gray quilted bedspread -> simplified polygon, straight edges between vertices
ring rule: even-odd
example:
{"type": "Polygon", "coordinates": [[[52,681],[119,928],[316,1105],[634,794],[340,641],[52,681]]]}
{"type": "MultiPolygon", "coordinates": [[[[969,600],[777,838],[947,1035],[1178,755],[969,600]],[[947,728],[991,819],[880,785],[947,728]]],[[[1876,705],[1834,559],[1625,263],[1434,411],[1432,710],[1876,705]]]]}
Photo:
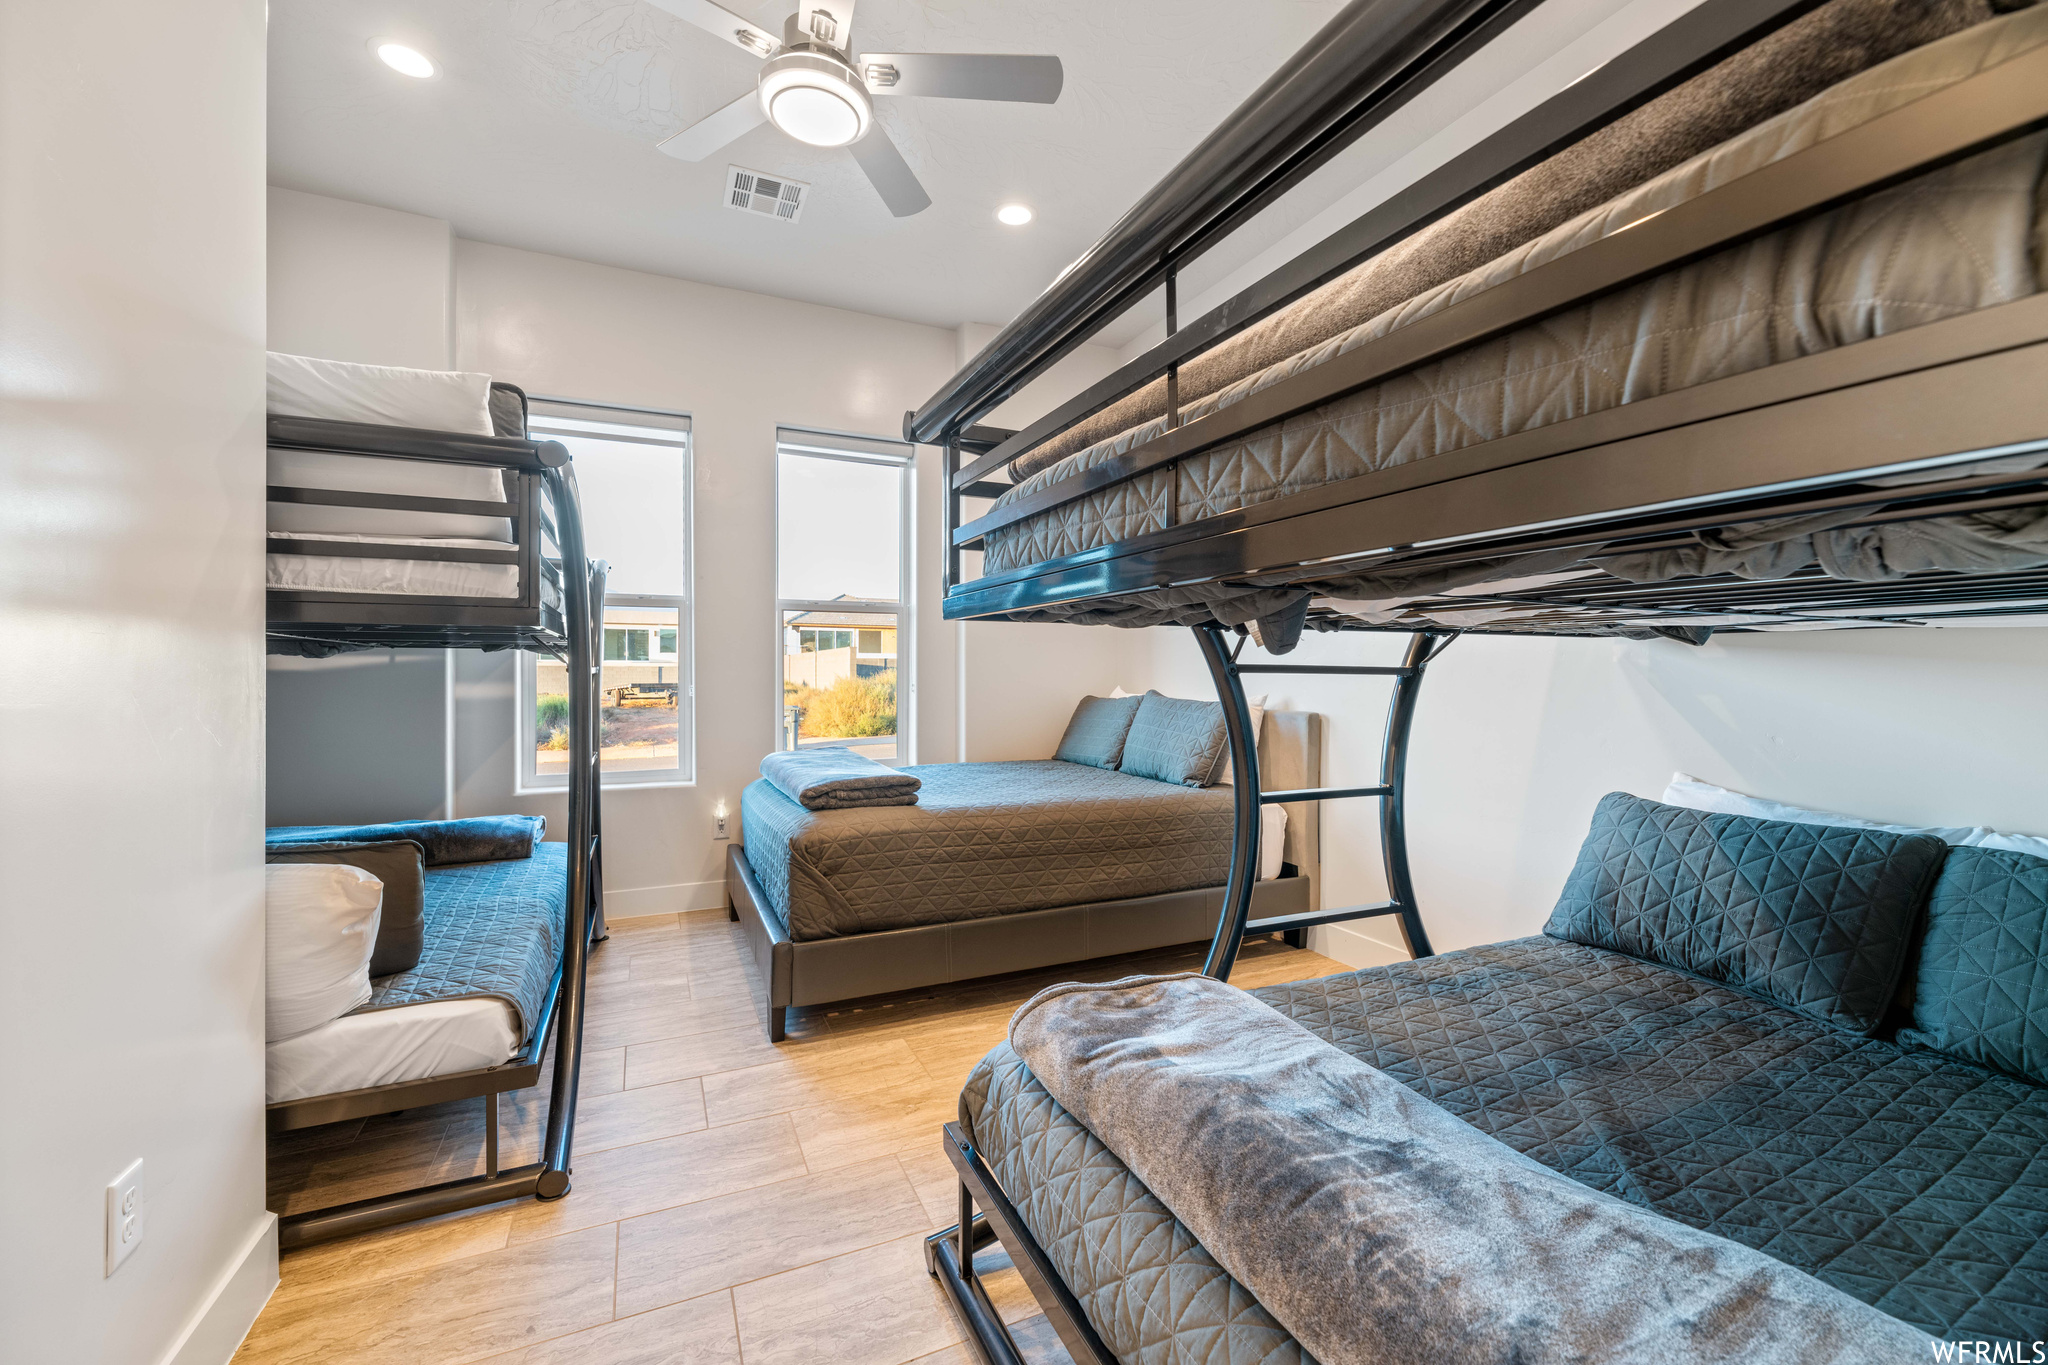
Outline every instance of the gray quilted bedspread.
{"type": "Polygon", "coordinates": [[[793,940],[814,940],[1221,885],[1227,874],[1232,820],[1229,788],[1195,789],[1069,762],[1049,760],[912,766],[902,770],[922,780],[917,805],[809,812],[765,781],[756,781],[742,793],[742,822],[747,860],[793,940]]]}
{"type": "MultiPolygon", "coordinates": [[[[1277,1009],[1506,1144],[1587,1185],[1763,1251],[1936,1336],[2031,1341],[2048,1339],[2048,1090],[1930,1052],[1859,1037],[1696,977],[1601,949],[1536,938],[1255,992],[1277,1009]]],[[[1303,1351],[1094,1136],[1057,1105],[1006,1043],[978,1064],[962,1095],[962,1113],[985,1159],[1121,1361],[1229,1365],[1307,1360],[1303,1351]]]]}
{"type": "MultiPolygon", "coordinates": [[[[984,568],[991,573],[1028,565],[1725,377],[2023,297],[2039,289],[2035,260],[2048,201],[2037,198],[2048,140],[2038,134],[1620,290],[1188,458],[989,533],[984,568]]],[[[1980,25],[1880,65],[1460,277],[1180,409],[1182,422],[1216,411],[1747,173],[2048,41],[2048,5],[1980,25]]],[[[996,503],[999,508],[1118,455],[1163,431],[1162,417],[1077,453],[1021,482],[996,503]]]]}
{"type": "Polygon", "coordinates": [[[357,1013],[444,1000],[482,997],[503,999],[518,1013],[521,1039],[530,1037],[560,959],[566,901],[567,845],[536,842],[531,858],[433,867],[425,870],[424,943],[421,961],[410,970],[373,981],[371,998],[357,1013]]]}

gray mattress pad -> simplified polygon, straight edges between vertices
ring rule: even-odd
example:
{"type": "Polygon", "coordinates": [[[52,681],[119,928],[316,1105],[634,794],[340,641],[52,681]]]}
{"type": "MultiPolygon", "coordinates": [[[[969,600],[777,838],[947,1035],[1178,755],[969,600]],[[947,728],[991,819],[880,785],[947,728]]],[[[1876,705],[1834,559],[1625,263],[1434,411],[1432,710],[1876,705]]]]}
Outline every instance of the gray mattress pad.
{"type": "MultiPolygon", "coordinates": [[[[2037,292],[2048,199],[2040,193],[2048,135],[2035,134],[1620,290],[1187,458],[988,533],[984,572],[1016,569],[1562,421],[2014,300],[2037,292]]],[[[1978,25],[1874,67],[1494,259],[1182,408],[1184,421],[1221,409],[1650,216],[2048,42],[2048,7],[2036,7],[1978,25]]],[[[1045,618],[1137,626],[1233,618],[1215,600],[1248,597],[1255,586],[1204,585],[1122,602],[1087,602],[1037,613],[1045,618]]],[[[1120,455],[1164,431],[1162,418],[1137,425],[1020,481],[997,508],[1120,455]]],[[[2004,549],[2010,527],[1981,537],[1998,568],[2043,562],[2040,545],[2004,549]]],[[[1378,596],[1372,582],[1336,579],[1301,586],[1342,598],[1378,596]]]]}
{"type": "Polygon", "coordinates": [[[408,971],[373,980],[371,999],[354,1014],[439,1001],[474,998],[500,998],[516,1011],[521,1040],[530,1039],[561,959],[567,891],[567,845],[537,842],[529,858],[431,867],[425,870],[423,951],[419,963],[408,971]]]}
{"type": "MultiPolygon", "coordinates": [[[[2048,1089],[1943,1056],[1838,1030],[1725,986],[1624,955],[1541,937],[1260,990],[1253,993],[1315,1033],[1507,1145],[1586,1185],[1764,1252],[1936,1336],[2031,1341],[2048,1339],[2048,1089]]],[[[1307,1360],[1306,1353],[1086,1128],[1064,1111],[1005,1043],[975,1068],[962,1095],[961,1113],[983,1157],[1115,1353],[1126,1362],[1198,1359],[1218,1365],[1307,1360]]]]}
{"type": "Polygon", "coordinates": [[[741,816],[746,859],[792,940],[816,940],[1221,885],[1227,875],[1232,823],[1230,788],[1194,789],[1074,763],[1046,760],[911,766],[903,770],[922,781],[916,805],[809,812],[764,779],[743,792],[741,816]]]}

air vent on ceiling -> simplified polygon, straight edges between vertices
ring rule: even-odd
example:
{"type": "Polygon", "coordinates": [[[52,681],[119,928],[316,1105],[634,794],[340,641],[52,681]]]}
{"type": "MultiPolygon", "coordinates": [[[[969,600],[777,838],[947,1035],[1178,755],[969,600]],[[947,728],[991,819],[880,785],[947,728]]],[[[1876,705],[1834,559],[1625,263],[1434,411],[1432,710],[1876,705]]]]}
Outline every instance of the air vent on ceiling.
{"type": "Polygon", "coordinates": [[[729,166],[725,202],[729,208],[792,223],[799,220],[810,188],[809,184],[736,166],[729,166]]]}

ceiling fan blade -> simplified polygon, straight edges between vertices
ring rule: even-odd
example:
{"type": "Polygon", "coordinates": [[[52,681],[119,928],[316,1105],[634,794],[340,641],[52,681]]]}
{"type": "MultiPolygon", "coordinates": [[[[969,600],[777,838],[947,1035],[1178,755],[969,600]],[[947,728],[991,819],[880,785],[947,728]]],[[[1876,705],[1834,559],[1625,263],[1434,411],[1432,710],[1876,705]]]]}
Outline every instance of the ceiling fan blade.
{"type": "Polygon", "coordinates": [[[701,161],[767,120],[757,92],[750,90],[743,96],[661,142],[658,146],[662,152],[685,161],[701,161]]]}
{"type": "Polygon", "coordinates": [[[847,48],[856,0],[803,0],[795,17],[797,29],[812,39],[843,50],[847,48]]]}
{"type": "Polygon", "coordinates": [[[767,29],[746,19],[709,0],[652,0],[657,6],[759,57],[770,57],[781,48],[781,40],[767,29]]]}
{"type": "Polygon", "coordinates": [[[877,123],[866,136],[848,148],[892,214],[899,218],[912,216],[929,207],[932,201],[885,130],[877,123]]]}
{"type": "Polygon", "coordinates": [[[864,53],[855,61],[872,93],[1051,104],[1057,101],[1063,87],[1063,68],[1059,57],[1041,55],[956,54],[939,53],[864,53]]]}

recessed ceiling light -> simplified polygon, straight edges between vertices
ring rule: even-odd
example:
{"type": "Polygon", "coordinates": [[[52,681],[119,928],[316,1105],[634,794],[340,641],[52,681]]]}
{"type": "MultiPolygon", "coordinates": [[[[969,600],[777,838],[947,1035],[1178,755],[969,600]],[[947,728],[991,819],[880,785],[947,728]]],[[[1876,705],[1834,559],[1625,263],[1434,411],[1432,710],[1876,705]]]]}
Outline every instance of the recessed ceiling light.
{"type": "Polygon", "coordinates": [[[996,216],[1000,222],[1012,226],[1021,226],[1030,223],[1034,216],[1033,211],[1025,205],[1012,203],[1002,206],[997,211],[996,216]]]}
{"type": "Polygon", "coordinates": [[[395,42],[380,42],[373,45],[376,56],[390,68],[407,76],[420,79],[430,78],[436,74],[436,67],[430,59],[415,49],[395,42]]]}

